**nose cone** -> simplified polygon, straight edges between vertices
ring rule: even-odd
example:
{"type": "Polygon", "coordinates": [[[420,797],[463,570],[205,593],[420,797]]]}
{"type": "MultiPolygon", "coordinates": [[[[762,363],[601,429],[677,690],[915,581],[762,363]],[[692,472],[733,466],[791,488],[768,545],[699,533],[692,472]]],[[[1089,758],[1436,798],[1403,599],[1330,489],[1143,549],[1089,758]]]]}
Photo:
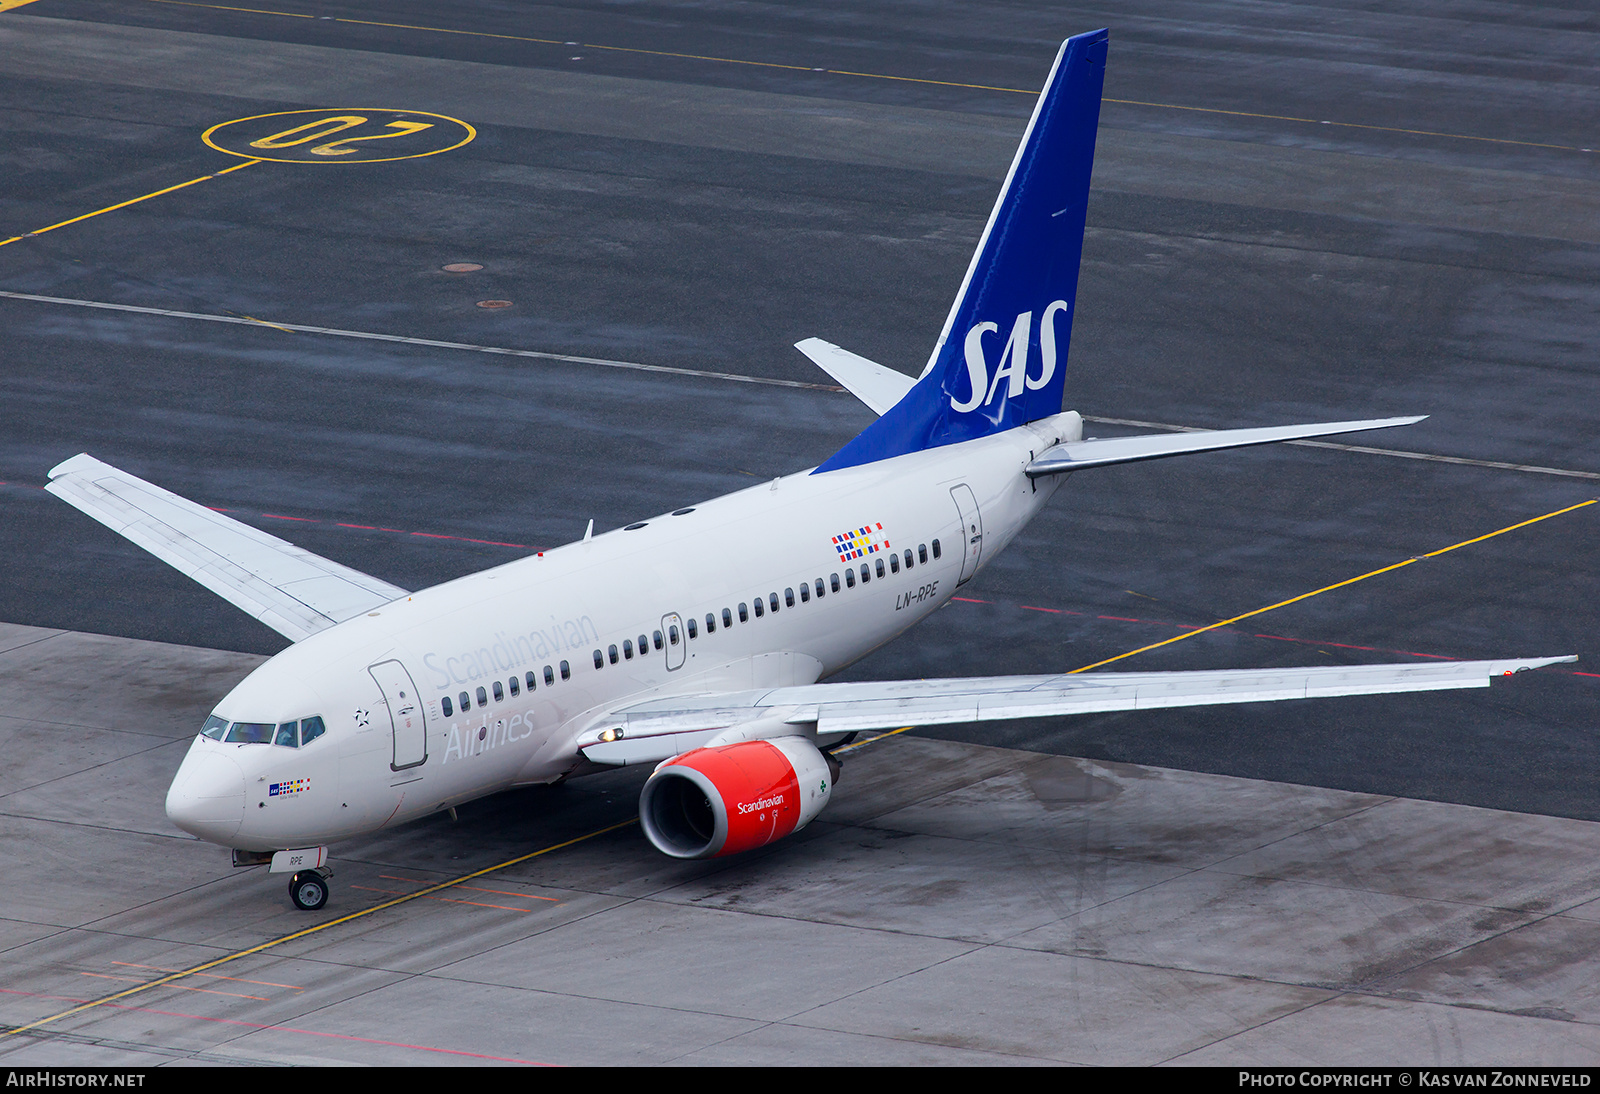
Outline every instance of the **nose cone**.
{"type": "Polygon", "coordinates": [[[206,743],[192,746],[174,779],[166,798],[166,814],[180,829],[212,842],[227,845],[240,827],[244,815],[245,793],[243,772],[230,755],[206,743]]]}

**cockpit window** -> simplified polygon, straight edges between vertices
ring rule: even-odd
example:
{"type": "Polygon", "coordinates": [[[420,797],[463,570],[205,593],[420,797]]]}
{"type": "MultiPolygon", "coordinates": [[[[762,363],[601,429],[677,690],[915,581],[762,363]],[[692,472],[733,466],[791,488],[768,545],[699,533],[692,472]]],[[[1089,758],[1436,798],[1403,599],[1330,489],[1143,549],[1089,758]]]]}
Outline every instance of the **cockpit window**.
{"type": "Polygon", "coordinates": [[[208,738],[229,743],[272,744],[294,748],[310,743],[326,732],[322,717],[315,716],[299,721],[291,721],[278,724],[238,722],[230,723],[225,719],[214,715],[209,717],[202,730],[202,735],[208,738]]]}
{"type": "Polygon", "coordinates": [[[275,726],[271,723],[258,723],[234,722],[224,740],[229,743],[270,743],[274,737],[275,726]]]}

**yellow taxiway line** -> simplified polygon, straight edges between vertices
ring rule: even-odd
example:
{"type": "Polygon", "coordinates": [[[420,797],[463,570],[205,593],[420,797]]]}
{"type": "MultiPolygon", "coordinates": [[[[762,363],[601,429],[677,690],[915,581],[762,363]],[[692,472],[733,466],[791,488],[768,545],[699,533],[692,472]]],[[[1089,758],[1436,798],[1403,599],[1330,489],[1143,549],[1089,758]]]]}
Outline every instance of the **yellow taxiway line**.
{"type": "Polygon", "coordinates": [[[1425,554],[1420,555],[1260,608],[1151,644],[1072,670],[1070,674],[1080,673],[1155,649],[1305,600],[1323,593],[1351,585],[1382,574],[1398,570],[1422,560],[1435,557],[1597,503],[1600,499],[1592,499],[1526,520],[1425,554]]]}
{"type": "MultiPolygon", "coordinates": [[[[1039,93],[1038,88],[1027,89],[762,61],[569,41],[431,26],[334,17],[332,22],[540,44],[785,70],[1035,96],[1039,93]]],[[[1106,103],[1347,128],[1567,151],[1593,152],[1592,148],[1436,131],[1268,114],[1190,105],[1105,98],[1106,103]]],[[[317,18],[308,14],[274,10],[233,7],[190,0],[149,0],[149,2],[288,17],[317,18]]]]}
{"type": "Polygon", "coordinates": [[[512,866],[577,844],[637,823],[636,819],[630,819],[467,874],[379,904],[203,963],[107,996],[86,1002],[60,1012],[14,1028],[0,1030],[0,1038],[32,1031],[50,1023],[189,977],[199,975],[217,967],[426,896],[512,866]]]}
{"type": "Polygon", "coordinates": [[[169,193],[254,165],[264,161],[257,159],[250,159],[219,171],[192,179],[186,182],[171,186],[51,225],[0,241],[0,246],[21,240],[41,235],[54,230],[169,193]]]}

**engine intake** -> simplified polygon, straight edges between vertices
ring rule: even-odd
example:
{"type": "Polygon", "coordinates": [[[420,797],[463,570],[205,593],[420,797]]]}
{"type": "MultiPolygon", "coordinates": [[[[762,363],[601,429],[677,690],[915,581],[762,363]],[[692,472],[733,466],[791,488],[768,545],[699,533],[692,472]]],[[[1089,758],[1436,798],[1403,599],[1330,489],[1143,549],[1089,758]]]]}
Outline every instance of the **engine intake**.
{"type": "Polygon", "coordinates": [[[640,821],[648,840],[660,851],[676,858],[695,859],[732,854],[766,845],[803,828],[826,804],[839,771],[839,761],[819,751],[806,737],[788,736],[693,750],[663,762],[643,787],[640,803],[640,821]]]}

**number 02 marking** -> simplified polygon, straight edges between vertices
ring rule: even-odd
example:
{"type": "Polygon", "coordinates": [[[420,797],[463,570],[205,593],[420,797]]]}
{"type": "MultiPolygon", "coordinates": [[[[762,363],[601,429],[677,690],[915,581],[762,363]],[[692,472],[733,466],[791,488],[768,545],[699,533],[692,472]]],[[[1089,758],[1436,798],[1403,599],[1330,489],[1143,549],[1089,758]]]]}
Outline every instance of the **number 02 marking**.
{"type": "Polygon", "coordinates": [[[352,115],[347,115],[320,119],[250,142],[250,147],[260,149],[281,149],[301,145],[365,123],[368,118],[352,115]],[[305,134],[293,140],[298,134],[305,134]]]}
{"type": "Polygon", "coordinates": [[[288,111],[219,123],[202,133],[202,141],[216,150],[243,157],[293,163],[332,162],[356,163],[379,162],[428,156],[458,148],[474,139],[477,132],[467,123],[443,115],[401,110],[376,110],[366,109],[340,111],[335,109],[288,111]],[[399,137],[412,138],[397,146],[370,146],[367,142],[387,140],[399,137]],[[268,135],[257,136],[263,129],[287,126],[268,135]],[[382,124],[372,120],[386,115],[394,120],[382,124]]]}
{"type": "Polygon", "coordinates": [[[313,155],[334,156],[349,154],[359,149],[342,146],[364,141],[372,141],[392,138],[422,131],[433,127],[432,123],[425,123],[402,121],[393,121],[385,127],[397,131],[345,138],[315,147],[309,150],[313,155]]]}

